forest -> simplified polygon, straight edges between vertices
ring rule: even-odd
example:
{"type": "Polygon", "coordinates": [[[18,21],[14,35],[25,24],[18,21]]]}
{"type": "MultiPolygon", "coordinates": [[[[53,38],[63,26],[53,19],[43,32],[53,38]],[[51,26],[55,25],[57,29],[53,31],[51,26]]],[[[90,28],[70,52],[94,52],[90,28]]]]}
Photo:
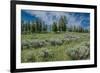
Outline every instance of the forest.
{"type": "Polygon", "coordinates": [[[44,32],[63,32],[67,31],[72,32],[89,32],[89,29],[86,29],[81,26],[75,26],[75,25],[68,27],[67,26],[68,22],[67,24],[67,18],[65,16],[61,16],[58,22],[56,21],[52,22],[54,23],[50,25],[48,25],[43,21],[39,18],[35,21],[33,22],[26,22],[26,24],[23,20],[21,23],[22,23],[21,26],[21,30],[22,34],[32,33],[37,32],[35,33],[44,32]]]}

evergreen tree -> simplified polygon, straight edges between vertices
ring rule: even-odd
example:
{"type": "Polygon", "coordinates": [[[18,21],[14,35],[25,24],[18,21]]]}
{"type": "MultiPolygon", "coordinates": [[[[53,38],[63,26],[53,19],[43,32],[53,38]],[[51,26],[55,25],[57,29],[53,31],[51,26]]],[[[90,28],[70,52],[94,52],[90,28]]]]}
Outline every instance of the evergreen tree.
{"type": "Polygon", "coordinates": [[[43,26],[42,20],[38,18],[36,21],[36,28],[37,30],[35,31],[40,32],[42,31],[42,24],[43,26]]]}
{"type": "Polygon", "coordinates": [[[42,28],[44,32],[47,32],[47,25],[45,24],[43,24],[43,28],[42,28]]]}
{"type": "Polygon", "coordinates": [[[52,29],[52,31],[57,32],[57,23],[55,22],[53,22],[52,29]]]}
{"type": "Polygon", "coordinates": [[[36,32],[36,26],[35,25],[37,24],[33,23],[32,22],[31,29],[32,33],[36,32]]]}
{"type": "Polygon", "coordinates": [[[61,16],[59,20],[59,27],[58,25],[59,31],[66,31],[67,27],[67,25],[66,27],[67,21],[66,16],[61,16]]]}

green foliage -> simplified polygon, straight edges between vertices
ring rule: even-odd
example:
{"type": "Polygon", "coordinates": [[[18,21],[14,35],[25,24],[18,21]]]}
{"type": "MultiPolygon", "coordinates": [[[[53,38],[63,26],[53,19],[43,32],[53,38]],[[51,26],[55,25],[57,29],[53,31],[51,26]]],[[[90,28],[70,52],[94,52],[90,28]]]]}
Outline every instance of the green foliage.
{"type": "Polygon", "coordinates": [[[33,51],[24,49],[21,54],[21,62],[27,63],[28,62],[36,62],[37,58],[34,52],[33,51]]]}
{"type": "Polygon", "coordinates": [[[21,33],[23,34],[36,33],[43,32],[47,32],[47,28],[48,28],[46,24],[45,25],[45,21],[44,23],[41,19],[37,19],[36,21],[32,22],[26,22],[22,21],[21,24],[21,33]]]}
{"type": "Polygon", "coordinates": [[[70,26],[68,30],[68,31],[73,32],[79,32],[88,33],[89,31],[89,29],[86,29],[81,26],[76,25],[78,26],[74,25],[72,26],[70,26]]]}
{"type": "Polygon", "coordinates": [[[54,53],[49,49],[45,48],[41,48],[39,53],[39,57],[40,57],[42,61],[50,61],[51,59],[51,62],[53,58],[54,60],[54,53]]]}
{"type": "Polygon", "coordinates": [[[59,20],[59,31],[66,31],[67,27],[66,29],[67,25],[66,27],[67,21],[67,20],[65,16],[61,16],[59,20]]]}
{"type": "Polygon", "coordinates": [[[84,46],[84,44],[80,45],[77,47],[75,47],[67,49],[67,54],[74,60],[79,60],[82,59],[80,60],[84,59],[88,59],[90,55],[90,48],[91,47],[87,46],[86,45],[90,45],[86,43],[85,44],[84,46]]]}
{"type": "MultiPolygon", "coordinates": [[[[63,32],[67,31],[74,32],[83,32],[88,33],[89,32],[89,28],[87,28],[87,29],[79,25],[75,26],[77,25],[73,25],[69,27],[67,26],[68,22],[67,18],[65,17],[67,16],[61,16],[59,20],[60,21],[54,21],[49,27],[48,24],[45,23],[42,19],[38,18],[34,21],[33,22],[27,21],[29,22],[21,21],[21,33],[23,34],[36,33],[45,32],[49,32],[50,30],[50,32],[54,31],[52,32],[62,32],[63,30],[63,32]],[[48,31],[48,30],[49,30],[49,31],[48,31]]],[[[70,25],[70,24],[69,23],[69,25],[70,25]]]]}
{"type": "Polygon", "coordinates": [[[88,54],[90,54],[89,50],[90,48],[89,37],[90,39],[89,35],[90,37],[89,33],[85,33],[69,32],[63,32],[61,33],[42,33],[26,34],[22,35],[22,39],[20,40],[22,40],[21,44],[22,42],[21,46],[22,50],[21,48],[21,60],[22,64],[24,61],[25,63],[30,62],[37,62],[52,61],[61,61],[76,60],[82,60],[89,59],[90,55],[88,54]]]}
{"type": "Polygon", "coordinates": [[[57,32],[57,23],[55,22],[53,22],[52,29],[52,31],[57,32]]]}
{"type": "Polygon", "coordinates": [[[59,22],[54,22],[53,23],[52,27],[52,31],[57,32],[57,31],[61,32],[62,31],[66,31],[67,30],[67,26],[66,23],[67,25],[67,20],[65,16],[61,16],[59,20],[59,22]],[[58,23],[58,25],[56,24],[58,23]]]}
{"type": "Polygon", "coordinates": [[[46,26],[48,25],[43,22],[42,29],[43,32],[47,32],[47,28],[49,27],[46,26]]]}

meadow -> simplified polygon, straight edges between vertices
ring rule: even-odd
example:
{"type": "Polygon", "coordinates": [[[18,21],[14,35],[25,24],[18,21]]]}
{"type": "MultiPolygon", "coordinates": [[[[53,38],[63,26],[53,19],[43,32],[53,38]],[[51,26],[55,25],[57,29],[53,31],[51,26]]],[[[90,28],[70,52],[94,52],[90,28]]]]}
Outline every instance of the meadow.
{"type": "Polygon", "coordinates": [[[88,13],[69,12],[49,11],[44,11],[26,10],[22,10],[21,13],[21,61],[22,63],[35,62],[41,62],[58,61],[63,61],[80,60],[85,60],[90,58],[90,14],[88,13]]]}
{"type": "Polygon", "coordinates": [[[88,33],[80,32],[82,33],[78,32],[70,32],[66,31],[67,32],[45,32],[41,33],[43,32],[39,33],[23,34],[21,36],[21,61],[22,63],[33,62],[41,62],[56,61],[67,61],[71,60],[69,61],[74,60],[85,60],[90,58],[90,35],[89,31],[88,33]]]}

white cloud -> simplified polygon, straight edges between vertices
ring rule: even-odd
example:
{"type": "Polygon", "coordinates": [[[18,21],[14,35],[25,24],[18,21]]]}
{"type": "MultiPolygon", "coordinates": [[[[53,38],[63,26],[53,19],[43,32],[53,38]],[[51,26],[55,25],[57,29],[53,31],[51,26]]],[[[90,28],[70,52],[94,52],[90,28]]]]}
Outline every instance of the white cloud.
{"type": "Polygon", "coordinates": [[[45,23],[49,25],[53,23],[53,21],[58,21],[61,15],[62,17],[63,15],[67,17],[68,21],[68,26],[74,25],[78,25],[81,26],[82,25],[81,22],[86,19],[90,19],[88,18],[90,17],[84,18],[84,16],[82,16],[82,15],[77,18],[80,20],[76,20],[77,15],[75,18],[74,14],[70,14],[70,12],[56,12],[52,11],[54,12],[46,11],[37,11],[29,10],[25,10],[25,11],[33,16],[39,17],[40,18],[44,21],[47,22],[45,23]]]}

